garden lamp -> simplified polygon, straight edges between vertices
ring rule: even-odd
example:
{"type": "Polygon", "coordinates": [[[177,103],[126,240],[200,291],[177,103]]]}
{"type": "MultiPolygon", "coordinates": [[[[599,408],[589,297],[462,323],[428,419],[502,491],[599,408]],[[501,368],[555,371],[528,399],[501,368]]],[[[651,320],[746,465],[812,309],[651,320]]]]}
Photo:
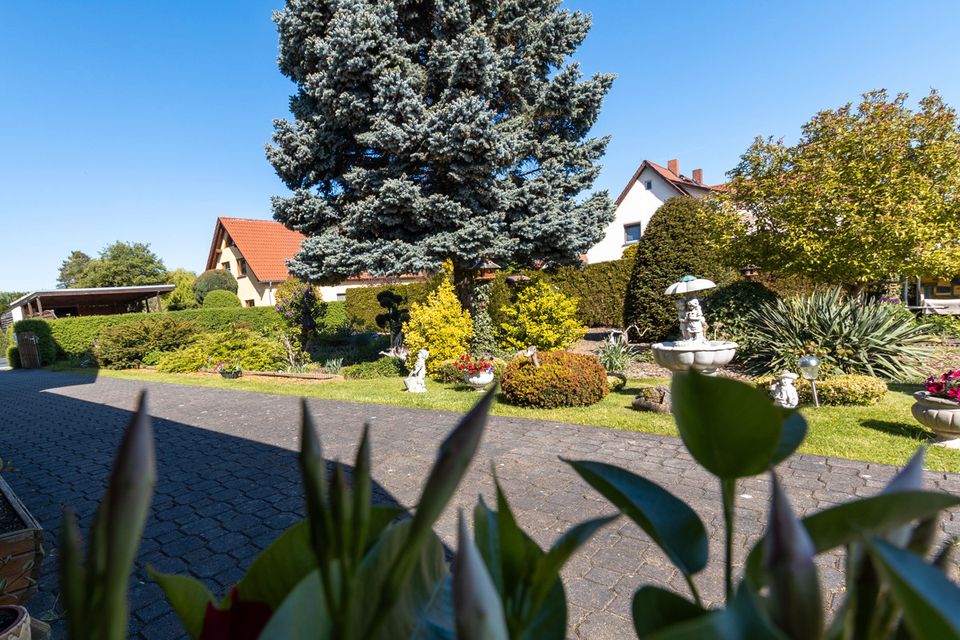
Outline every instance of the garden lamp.
{"type": "Polygon", "coordinates": [[[810,381],[815,406],[819,408],[819,402],[816,387],[816,382],[818,377],[820,361],[815,355],[808,355],[799,359],[798,364],[804,379],[810,381]]]}

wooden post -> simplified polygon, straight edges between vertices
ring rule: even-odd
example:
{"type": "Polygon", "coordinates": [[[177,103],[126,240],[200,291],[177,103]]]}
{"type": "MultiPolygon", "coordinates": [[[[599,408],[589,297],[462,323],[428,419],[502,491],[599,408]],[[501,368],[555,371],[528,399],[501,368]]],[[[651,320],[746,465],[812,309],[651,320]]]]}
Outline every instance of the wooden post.
{"type": "Polygon", "coordinates": [[[38,297],[36,300],[38,309],[38,313],[42,316],[43,312],[42,303],[40,298],[38,297]]]}

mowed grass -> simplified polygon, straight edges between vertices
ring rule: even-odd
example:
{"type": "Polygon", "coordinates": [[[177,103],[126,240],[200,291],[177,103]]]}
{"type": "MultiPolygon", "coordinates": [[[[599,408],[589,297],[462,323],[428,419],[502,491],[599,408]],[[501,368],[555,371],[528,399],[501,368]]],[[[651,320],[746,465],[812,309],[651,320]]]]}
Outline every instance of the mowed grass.
{"type": "MultiPolygon", "coordinates": [[[[907,385],[891,385],[887,395],[879,404],[868,407],[806,407],[801,410],[809,425],[807,438],[800,448],[801,452],[896,465],[903,465],[920,445],[928,442],[931,435],[912,418],[910,411],[913,400],[910,394],[919,387],[907,385]]],[[[81,370],[70,371],[101,375],[105,377],[221,388],[245,391],[420,408],[463,413],[478,400],[478,394],[459,385],[428,381],[428,394],[405,394],[400,378],[322,382],[251,379],[228,380],[211,376],[158,373],[146,370],[81,370]]],[[[640,384],[667,383],[663,380],[629,380],[625,389],[610,394],[594,406],[547,410],[516,407],[497,399],[491,411],[495,415],[585,425],[657,434],[678,435],[671,416],[631,410],[631,402],[640,384]]],[[[960,472],[960,451],[929,447],[925,464],[930,470],[960,472]]]]}

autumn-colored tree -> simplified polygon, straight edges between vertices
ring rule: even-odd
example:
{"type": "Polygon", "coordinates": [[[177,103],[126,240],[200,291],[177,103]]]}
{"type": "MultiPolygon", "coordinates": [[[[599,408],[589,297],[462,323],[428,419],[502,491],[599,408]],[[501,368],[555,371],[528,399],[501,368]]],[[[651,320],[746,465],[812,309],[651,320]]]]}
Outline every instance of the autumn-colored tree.
{"type": "Polygon", "coordinates": [[[956,111],[944,103],[935,90],[921,100],[915,112],[906,106],[906,93],[890,98],[884,89],[863,94],[862,103],[820,112],[804,125],[798,144],[789,147],[781,140],[757,138],[730,173],[730,204],[747,213],[749,231],[740,237],[736,252],[744,262],[753,261],[764,269],[806,277],[815,282],[841,284],[854,293],[895,276],[954,276],[960,268],[960,130],[956,111]]]}

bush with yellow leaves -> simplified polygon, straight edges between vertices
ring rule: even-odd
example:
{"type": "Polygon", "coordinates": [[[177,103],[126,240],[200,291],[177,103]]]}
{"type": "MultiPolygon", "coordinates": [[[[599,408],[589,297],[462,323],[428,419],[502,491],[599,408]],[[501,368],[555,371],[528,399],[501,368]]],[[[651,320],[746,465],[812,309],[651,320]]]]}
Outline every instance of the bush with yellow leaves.
{"type": "Polygon", "coordinates": [[[577,318],[578,300],[565,295],[553,286],[542,280],[536,280],[519,293],[515,303],[503,309],[502,314],[504,321],[500,324],[502,341],[508,346],[517,349],[524,349],[533,345],[541,352],[567,348],[585,335],[586,328],[577,318]]]}
{"type": "Polygon", "coordinates": [[[430,355],[426,363],[427,371],[432,374],[440,370],[444,361],[456,358],[468,350],[468,343],[473,334],[473,324],[470,314],[463,309],[449,280],[444,279],[434,291],[430,293],[424,303],[413,303],[410,308],[410,320],[403,326],[405,344],[410,354],[408,363],[411,368],[416,361],[417,353],[420,349],[427,349],[430,355]]]}

